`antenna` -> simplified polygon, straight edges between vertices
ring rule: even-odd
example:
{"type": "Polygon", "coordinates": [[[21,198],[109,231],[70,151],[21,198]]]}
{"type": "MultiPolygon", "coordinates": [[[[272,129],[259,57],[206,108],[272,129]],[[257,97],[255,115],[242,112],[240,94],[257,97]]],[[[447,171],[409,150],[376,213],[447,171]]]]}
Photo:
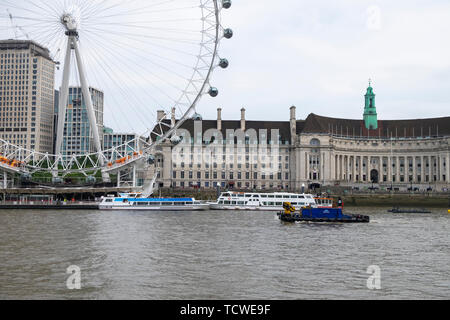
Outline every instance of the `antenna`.
{"type": "Polygon", "coordinates": [[[16,31],[17,27],[14,24],[13,17],[9,10],[10,9],[6,9],[7,12],[11,23],[11,27],[12,26],[14,30],[15,39],[16,41],[18,37],[17,36],[17,29],[16,31]]]}
{"type": "Polygon", "coordinates": [[[18,26],[14,24],[14,20],[13,16],[9,10],[10,9],[6,9],[8,13],[9,18],[11,23],[12,28],[13,26],[15,36],[15,40],[18,40],[18,35],[17,30],[18,30],[25,36],[27,40],[30,40],[30,38],[29,36],[21,26],[18,26]]]}

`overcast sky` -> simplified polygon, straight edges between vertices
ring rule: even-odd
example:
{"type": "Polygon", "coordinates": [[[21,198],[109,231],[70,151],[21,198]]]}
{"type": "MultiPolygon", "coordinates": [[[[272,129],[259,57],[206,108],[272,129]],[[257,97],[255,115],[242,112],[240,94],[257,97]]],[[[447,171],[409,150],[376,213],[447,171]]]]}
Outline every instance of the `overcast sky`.
{"type": "Polygon", "coordinates": [[[214,99],[207,97],[202,101],[199,110],[205,119],[215,118],[217,106],[223,107],[223,119],[239,119],[241,107],[247,108],[247,119],[264,120],[289,120],[289,106],[295,105],[297,109],[297,118],[302,119],[311,113],[334,117],[361,119],[364,105],[363,96],[368,85],[368,79],[372,77],[379,119],[399,119],[449,116],[450,99],[450,1],[446,0],[338,0],[284,0],[280,1],[258,0],[233,0],[232,9],[223,11],[223,22],[225,27],[231,27],[235,34],[232,40],[224,40],[221,45],[221,55],[229,59],[231,64],[227,71],[217,70],[212,81],[220,90],[220,96],[214,99]]]}

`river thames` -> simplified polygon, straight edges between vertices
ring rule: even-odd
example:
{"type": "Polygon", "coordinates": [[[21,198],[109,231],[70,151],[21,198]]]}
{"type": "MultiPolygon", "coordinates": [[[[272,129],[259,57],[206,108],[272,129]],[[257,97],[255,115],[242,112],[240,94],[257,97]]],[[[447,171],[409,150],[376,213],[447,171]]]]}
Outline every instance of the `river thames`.
{"type": "Polygon", "coordinates": [[[450,299],[450,242],[449,238],[450,216],[445,209],[434,209],[432,214],[387,214],[387,208],[350,208],[345,212],[371,215],[370,224],[283,224],[275,218],[275,213],[255,212],[223,212],[219,211],[155,213],[151,212],[51,211],[0,211],[0,299],[254,299],[450,299]],[[80,268],[81,290],[69,290],[66,283],[70,275],[66,272],[68,267],[74,265],[80,268]],[[381,289],[369,290],[366,280],[372,275],[366,272],[369,266],[379,266],[381,289]]]}

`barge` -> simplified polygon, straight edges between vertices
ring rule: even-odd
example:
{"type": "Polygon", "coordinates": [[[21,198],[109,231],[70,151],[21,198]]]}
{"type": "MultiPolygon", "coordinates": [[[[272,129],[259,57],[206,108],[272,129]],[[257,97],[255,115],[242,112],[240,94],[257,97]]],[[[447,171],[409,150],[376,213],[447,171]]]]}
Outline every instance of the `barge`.
{"type": "Polygon", "coordinates": [[[289,203],[286,203],[284,207],[286,211],[278,213],[278,216],[281,221],[286,222],[292,223],[299,222],[327,222],[354,223],[370,223],[370,217],[365,215],[343,214],[342,208],[317,208],[305,207],[300,210],[300,212],[296,211],[289,203]]]}

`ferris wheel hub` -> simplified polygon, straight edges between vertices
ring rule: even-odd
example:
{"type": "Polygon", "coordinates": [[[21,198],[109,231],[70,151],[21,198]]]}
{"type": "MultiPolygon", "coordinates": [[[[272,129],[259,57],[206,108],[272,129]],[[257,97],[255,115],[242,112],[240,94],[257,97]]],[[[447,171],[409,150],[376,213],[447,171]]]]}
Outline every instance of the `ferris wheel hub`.
{"type": "Polygon", "coordinates": [[[68,32],[77,32],[78,24],[77,20],[72,14],[68,13],[65,14],[61,16],[61,22],[68,32]]]}

